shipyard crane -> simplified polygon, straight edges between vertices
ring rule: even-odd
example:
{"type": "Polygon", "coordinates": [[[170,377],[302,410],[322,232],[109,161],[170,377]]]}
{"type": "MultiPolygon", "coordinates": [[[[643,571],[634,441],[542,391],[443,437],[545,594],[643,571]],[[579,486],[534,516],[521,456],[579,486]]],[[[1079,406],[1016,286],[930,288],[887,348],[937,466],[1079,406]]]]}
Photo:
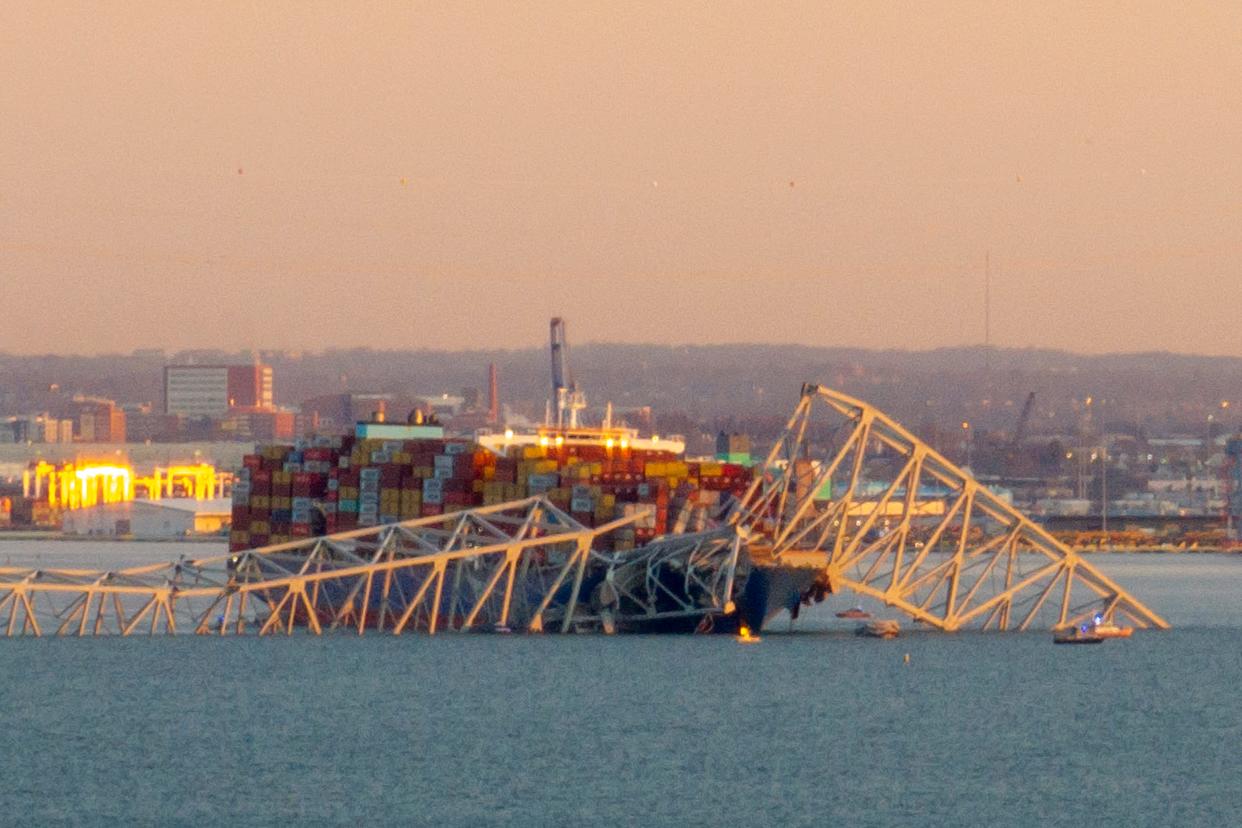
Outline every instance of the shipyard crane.
{"type": "Polygon", "coordinates": [[[578,427],[578,413],[586,407],[585,394],[579,390],[573,379],[569,363],[565,321],[559,317],[551,318],[550,329],[550,340],[553,402],[556,410],[556,428],[578,427]]]}

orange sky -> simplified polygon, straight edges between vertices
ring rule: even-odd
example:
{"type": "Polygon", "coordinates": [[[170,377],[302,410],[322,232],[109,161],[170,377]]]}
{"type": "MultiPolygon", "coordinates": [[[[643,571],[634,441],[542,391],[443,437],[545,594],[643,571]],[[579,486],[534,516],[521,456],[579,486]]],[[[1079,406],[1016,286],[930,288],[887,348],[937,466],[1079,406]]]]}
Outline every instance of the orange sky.
{"type": "Polygon", "coordinates": [[[983,253],[992,251],[993,343],[1096,351],[1161,349],[1242,355],[1242,15],[1235,4],[935,3],[680,4],[518,3],[90,3],[10,2],[0,14],[0,351],[121,352],[137,347],[514,347],[541,344],[553,312],[569,317],[573,341],[760,342],[923,348],[983,341],[983,253]]]}

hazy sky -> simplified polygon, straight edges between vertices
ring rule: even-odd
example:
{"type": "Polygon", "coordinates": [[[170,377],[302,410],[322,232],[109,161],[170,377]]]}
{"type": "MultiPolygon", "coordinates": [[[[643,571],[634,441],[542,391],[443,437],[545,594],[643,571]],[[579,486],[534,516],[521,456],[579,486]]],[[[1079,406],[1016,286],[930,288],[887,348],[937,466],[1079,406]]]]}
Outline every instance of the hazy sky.
{"type": "Polygon", "coordinates": [[[0,351],[121,352],[137,347],[516,347],[542,343],[550,314],[569,318],[571,341],[766,342],[923,348],[984,340],[984,251],[992,251],[992,342],[1097,351],[1162,349],[1242,355],[1242,8],[1236,3],[585,3],[137,3],[5,2],[0,8],[0,351]]]}

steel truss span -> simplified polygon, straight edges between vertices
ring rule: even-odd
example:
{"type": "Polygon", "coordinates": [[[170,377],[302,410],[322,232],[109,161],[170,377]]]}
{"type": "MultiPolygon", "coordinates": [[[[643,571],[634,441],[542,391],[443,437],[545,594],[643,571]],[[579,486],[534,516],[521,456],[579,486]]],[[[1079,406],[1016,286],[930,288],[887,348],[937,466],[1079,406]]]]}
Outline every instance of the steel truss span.
{"type": "Polygon", "coordinates": [[[823,572],[804,600],[821,599],[826,592],[849,591],[875,598],[930,627],[951,631],[970,628],[999,630],[1058,629],[1084,623],[1097,615],[1141,628],[1168,628],[1165,621],[1074,552],[889,417],[868,404],[818,385],[806,385],[794,412],[748,492],[730,514],[729,521],[748,530],[752,558],[772,565],[815,566],[823,572]]]}
{"type": "Polygon", "coordinates": [[[585,527],[541,496],[525,500],[216,557],[113,571],[0,568],[0,623],[8,636],[56,634],[82,636],[192,632],[204,635],[291,634],[295,631],[399,634],[450,631],[584,631],[695,630],[705,618],[731,614],[736,572],[746,572],[741,537],[734,526],[668,538],[629,552],[605,553],[593,549],[596,539],[645,516],[642,512],[595,528],[585,527]]]}
{"type": "Polygon", "coordinates": [[[578,607],[586,574],[606,570],[611,558],[591,551],[596,538],[643,517],[641,513],[595,528],[584,526],[541,496],[524,500],[198,560],[186,560],[109,572],[0,568],[0,622],[7,635],[119,635],[189,632],[219,635],[292,633],[297,628],[317,634],[333,631],[400,633],[478,630],[570,631],[578,618],[590,625],[594,616],[578,607]]]}

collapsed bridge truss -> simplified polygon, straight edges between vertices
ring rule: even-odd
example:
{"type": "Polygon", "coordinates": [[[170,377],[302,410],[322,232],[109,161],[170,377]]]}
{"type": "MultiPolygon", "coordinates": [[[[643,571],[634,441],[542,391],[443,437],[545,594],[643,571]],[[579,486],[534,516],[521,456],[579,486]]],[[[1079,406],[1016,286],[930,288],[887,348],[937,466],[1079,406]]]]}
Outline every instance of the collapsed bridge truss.
{"type": "Polygon", "coordinates": [[[57,633],[77,636],[188,631],[219,635],[289,633],[302,626],[317,634],[329,630],[402,632],[482,629],[569,630],[589,565],[594,539],[643,516],[635,515],[595,528],[582,525],[541,496],[523,500],[204,559],[129,568],[113,572],[0,568],[0,622],[7,635],[57,633]]]}
{"type": "Polygon", "coordinates": [[[645,516],[639,512],[597,527],[584,526],[542,496],[203,559],[139,566],[113,571],[0,567],[0,628],[8,636],[57,634],[79,636],[190,632],[217,635],[353,632],[525,631],[682,631],[759,626],[774,612],[847,590],[871,597],[941,630],[1059,628],[1097,615],[1143,627],[1167,627],[1166,622],[967,474],[878,410],[820,386],[807,385],[782,436],[757,472],[750,488],[718,525],[700,533],[666,535],[636,550],[602,551],[600,538],[645,516]],[[774,584],[793,585],[793,602],[768,599],[774,584]]]}
{"type": "Polygon", "coordinates": [[[728,519],[749,531],[751,557],[776,565],[815,567],[823,571],[814,594],[845,590],[875,598],[921,622],[941,630],[1059,628],[1082,623],[1097,616],[1142,627],[1168,628],[1166,622],[1077,554],[968,474],[873,406],[821,386],[806,385],[795,410],[757,477],[728,519]]]}

